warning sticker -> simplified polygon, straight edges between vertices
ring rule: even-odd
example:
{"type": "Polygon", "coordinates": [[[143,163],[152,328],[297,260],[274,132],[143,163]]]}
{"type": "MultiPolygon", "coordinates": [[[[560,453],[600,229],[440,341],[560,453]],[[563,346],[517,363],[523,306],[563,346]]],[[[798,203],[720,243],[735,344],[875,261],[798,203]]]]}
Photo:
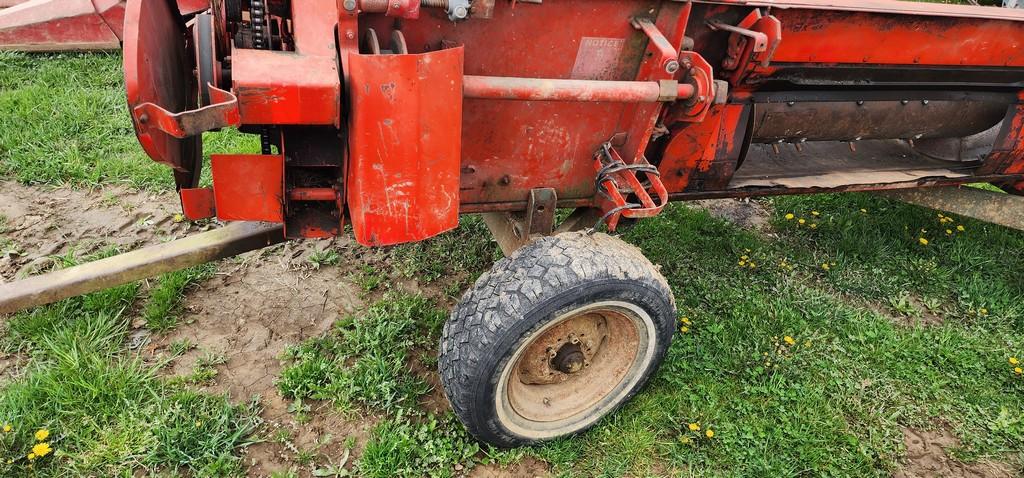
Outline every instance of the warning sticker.
{"type": "Polygon", "coordinates": [[[571,75],[571,79],[596,80],[618,80],[618,73],[620,65],[620,58],[625,45],[625,39],[617,38],[583,37],[581,41],[580,46],[571,75]]]}

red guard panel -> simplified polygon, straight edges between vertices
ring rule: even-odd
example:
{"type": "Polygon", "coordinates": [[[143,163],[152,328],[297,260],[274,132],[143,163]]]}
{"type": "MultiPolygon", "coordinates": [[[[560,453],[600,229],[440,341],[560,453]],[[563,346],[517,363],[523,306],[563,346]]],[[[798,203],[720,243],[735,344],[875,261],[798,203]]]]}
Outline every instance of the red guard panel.
{"type": "Polygon", "coordinates": [[[422,240],[452,229],[458,226],[463,82],[463,49],[460,47],[423,54],[395,55],[349,55],[351,87],[350,154],[347,198],[355,237],[361,244],[379,246],[422,240]]]}
{"type": "Polygon", "coordinates": [[[233,221],[253,221],[284,222],[284,157],[277,155],[211,155],[211,166],[214,186],[215,210],[219,219],[233,221]]]}

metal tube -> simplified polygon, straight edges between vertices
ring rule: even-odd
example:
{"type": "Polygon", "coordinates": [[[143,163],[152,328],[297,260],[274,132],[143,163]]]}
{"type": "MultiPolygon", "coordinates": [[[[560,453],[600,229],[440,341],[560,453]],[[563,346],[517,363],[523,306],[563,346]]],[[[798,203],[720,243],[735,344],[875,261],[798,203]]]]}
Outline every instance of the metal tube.
{"type": "Polygon", "coordinates": [[[296,188],[289,191],[289,199],[293,201],[333,201],[337,199],[338,195],[337,191],[332,188],[296,188]]]}
{"type": "Polygon", "coordinates": [[[464,97],[469,98],[541,101],[650,103],[680,99],[690,99],[694,94],[694,87],[689,84],[679,84],[673,92],[677,98],[665,99],[660,83],[649,81],[608,81],[503,77],[465,75],[463,81],[464,97]]]}
{"type": "Polygon", "coordinates": [[[875,193],[884,197],[920,206],[944,211],[1019,230],[1024,230],[1024,197],[970,187],[940,187],[934,188],[895,190],[875,193]]]}
{"type": "Polygon", "coordinates": [[[120,285],[273,245],[284,241],[282,225],[250,222],[237,222],[218,229],[96,261],[0,285],[0,314],[5,314],[120,285]]]}

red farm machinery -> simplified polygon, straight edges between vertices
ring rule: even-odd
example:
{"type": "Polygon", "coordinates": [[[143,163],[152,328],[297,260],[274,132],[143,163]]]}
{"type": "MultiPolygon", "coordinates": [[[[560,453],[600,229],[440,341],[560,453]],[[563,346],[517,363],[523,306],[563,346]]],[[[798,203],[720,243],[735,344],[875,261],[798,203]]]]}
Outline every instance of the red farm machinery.
{"type": "Polygon", "coordinates": [[[139,141],[149,157],[172,168],[186,216],[242,222],[195,237],[0,286],[0,311],[11,311],[295,238],[330,238],[350,231],[365,246],[384,246],[428,239],[458,226],[460,214],[481,213],[507,257],[477,281],[458,303],[443,331],[438,363],[445,391],[457,415],[477,438],[501,446],[528,444],[583,431],[634,395],[663,360],[675,329],[676,313],[672,292],[658,270],[635,248],[596,230],[658,215],[670,201],[844,191],[874,191],[1016,227],[1024,227],[1024,166],[1024,10],[878,0],[139,0],[125,3],[81,0],[74,25],[99,22],[107,28],[101,38],[83,37],[74,44],[122,41],[128,107],[139,141]],[[203,132],[232,127],[260,137],[261,154],[213,155],[212,188],[199,187],[203,132]],[[993,183],[1011,195],[958,187],[970,183],[993,183]]]}

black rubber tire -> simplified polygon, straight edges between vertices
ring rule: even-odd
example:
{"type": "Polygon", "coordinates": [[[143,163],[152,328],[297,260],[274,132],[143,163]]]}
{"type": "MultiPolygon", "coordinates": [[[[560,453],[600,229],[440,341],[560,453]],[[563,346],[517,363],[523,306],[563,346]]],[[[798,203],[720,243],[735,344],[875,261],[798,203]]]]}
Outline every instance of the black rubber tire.
{"type": "MultiPolygon", "coordinates": [[[[611,414],[640,390],[663,361],[675,332],[676,314],[674,298],[666,281],[653,264],[635,247],[608,235],[576,232],[538,239],[498,262],[465,293],[444,326],[440,346],[439,369],[445,393],[456,414],[471,434],[480,440],[501,447],[529,445],[557,438],[553,436],[538,439],[511,432],[499,419],[496,401],[496,394],[501,374],[520,345],[533,333],[565,312],[599,301],[625,302],[642,308],[653,323],[653,359],[639,372],[640,378],[618,402],[603,411],[601,415],[611,414]]],[[[591,428],[602,416],[581,427],[558,436],[575,434],[591,428]]]]}

